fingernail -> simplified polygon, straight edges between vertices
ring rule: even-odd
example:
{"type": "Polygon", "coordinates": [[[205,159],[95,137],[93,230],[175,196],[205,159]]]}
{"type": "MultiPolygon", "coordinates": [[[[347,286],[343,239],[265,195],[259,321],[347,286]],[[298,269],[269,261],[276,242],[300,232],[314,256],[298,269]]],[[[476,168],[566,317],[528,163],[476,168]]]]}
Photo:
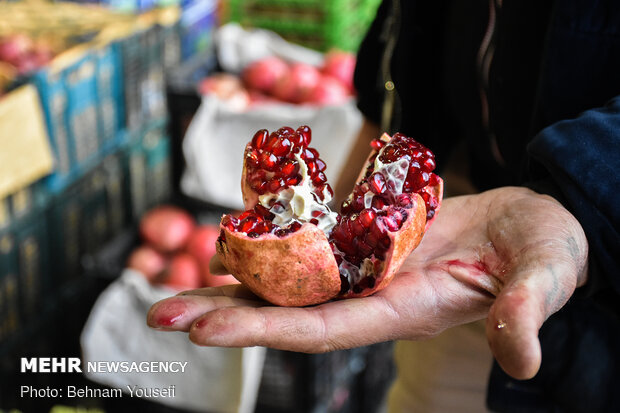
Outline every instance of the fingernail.
{"type": "Polygon", "coordinates": [[[148,319],[149,327],[165,329],[174,326],[174,324],[184,316],[187,310],[186,304],[180,300],[169,300],[158,304],[156,308],[153,309],[148,319]]]}

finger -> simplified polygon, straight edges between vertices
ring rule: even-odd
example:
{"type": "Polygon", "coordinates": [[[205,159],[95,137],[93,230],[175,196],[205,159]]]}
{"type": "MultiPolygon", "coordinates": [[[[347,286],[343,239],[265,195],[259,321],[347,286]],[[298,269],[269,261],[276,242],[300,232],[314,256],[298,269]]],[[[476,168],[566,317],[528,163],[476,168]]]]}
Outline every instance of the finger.
{"type": "Polygon", "coordinates": [[[541,363],[541,350],[538,335],[539,330],[546,318],[562,307],[575,288],[567,283],[563,286],[559,284],[558,268],[554,269],[552,265],[541,268],[519,270],[501,292],[491,307],[487,318],[486,329],[490,347],[496,359],[505,372],[516,379],[530,379],[537,373],[541,363]]]}
{"type": "MultiPolygon", "coordinates": [[[[185,295],[171,297],[155,303],[150,309],[147,315],[147,325],[153,328],[172,331],[188,331],[193,321],[205,313],[218,308],[242,305],[245,306],[256,306],[263,305],[263,302],[233,297],[221,296],[185,295]]],[[[215,288],[212,290],[217,290],[220,288],[215,288]]]]}
{"type": "Polygon", "coordinates": [[[218,255],[216,253],[211,259],[209,263],[209,269],[212,275],[225,275],[230,274],[230,270],[229,272],[220,260],[218,255]]]}
{"type": "Polygon", "coordinates": [[[360,346],[392,339],[398,330],[398,316],[384,300],[377,296],[358,299],[351,299],[333,302],[314,307],[301,308],[267,307],[256,308],[242,307],[223,308],[204,314],[192,324],[189,334],[190,340],[199,345],[233,347],[262,346],[279,349],[312,353],[317,353],[360,346]]]}

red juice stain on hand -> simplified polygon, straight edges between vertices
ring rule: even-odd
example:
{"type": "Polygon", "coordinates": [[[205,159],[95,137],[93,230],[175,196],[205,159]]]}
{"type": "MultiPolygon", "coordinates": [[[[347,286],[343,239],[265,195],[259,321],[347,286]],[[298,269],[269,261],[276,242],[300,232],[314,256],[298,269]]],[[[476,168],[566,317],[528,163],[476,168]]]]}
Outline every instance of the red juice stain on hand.
{"type": "Polygon", "coordinates": [[[446,261],[447,266],[457,266],[470,271],[473,273],[477,272],[481,274],[488,273],[488,269],[481,261],[477,261],[474,263],[466,263],[457,259],[446,261]]]}
{"type": "Polygon", "coordinates": [[[163,303],[157,308],[155,321],[157,326],[168,327],[172,326],[180,319],[185,315],[187,309],[187,305],[183,301],[179,300],[170,300],[169,302],[163,303]]]}

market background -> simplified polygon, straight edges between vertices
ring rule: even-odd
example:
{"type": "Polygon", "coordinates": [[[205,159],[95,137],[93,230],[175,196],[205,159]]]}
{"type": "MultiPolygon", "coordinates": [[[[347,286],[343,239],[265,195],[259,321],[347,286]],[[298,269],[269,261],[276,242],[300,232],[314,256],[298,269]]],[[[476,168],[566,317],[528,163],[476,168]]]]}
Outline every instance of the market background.
{"type": "MultiPolygon", "coordinates": [[[[84,355],[84,325],[97,329],[100,324],[90,319],[92,309],[114,287],[131,296],[133,287],[151,298],[175,292],[131,281],[125,264],[131,251],[142,243],[138,229],[143,214],[160,205],[174,205],[190,213],[199,224],[213,224],[233,207],[209,198],[188,179],[184,140],[197,112],[210,101],[200,92],[204,79],[217,72],[225,72],[213,38],[221,27],[236,22],[243,30],[264,29],[320,57],[334,49],[355,53],[378,5],[378,0],[132,0],[61,2],[31,1],[14,2],[0,1],[0,42],[15,35],[27,37],[44,48],[41,60],[11,67],[0,58],[0,411],[83,411],[208,412],[229,411],[204,402],[201,409],[142,399],[52,399],[19,397],[19,385],[61,387],[69,385],[105,388],[107,384],[94,377],[76,374],[28,374],[19,372],[20,357],[72,357],[84,355]]],[[[376,412],[394,373],[391,358],[391,343],[317,355],[267,350],[256,376],[260,379],[252,406],[255,412],[376,412]]],[[[302,118],[317,122],[339,113],[355,111],[353,100],[329,107],[297,107],[289,103],[270,112],[276,125],[279,113],[287,113],[283,120],[302,118]]],[[[250,110],[231,109],[225,106],[217,107],[229,122],[252,124],[250,110]]],[[[338,136],[323,136],[324,141],[338,144],[338,136]]],[[[217,384],[219,370],[205,386],[217,384]]],[[[133,330],[125,336],[111,339],[133,340],[133,330]]],[[[157,351],[157,343],[150,342],[149,351],[157,351]]]]}

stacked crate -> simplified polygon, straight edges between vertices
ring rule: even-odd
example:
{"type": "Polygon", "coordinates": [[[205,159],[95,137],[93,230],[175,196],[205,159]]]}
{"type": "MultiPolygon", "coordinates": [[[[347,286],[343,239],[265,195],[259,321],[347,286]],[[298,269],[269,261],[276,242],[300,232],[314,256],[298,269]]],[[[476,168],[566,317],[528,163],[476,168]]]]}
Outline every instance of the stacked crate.
{"type": "Polygon", "coordinates": [[[378,7],[380,0],[336,0],[332,1],[314,0],[229,0],[224,17],[231,22],[239,22],[242,26],[272,30],[291,42],[322,51],[326,51],[330,49],[339,49],[347,51],[356,51],[378,7]]]}
{"type": "Polygon", "coordinates": [[[123,21],[117,26],[107,28],[90,41],[71,48],[55,58],[49,66],[33,74],[31,81],[37,91],[54,165],[52,173],[0,198],[0,341],[8,343],[17,336],[21,336],[25,327],[36,320],[35,313],[56,308],[59,295],[68,289],[75,289],[88,270],[88,259],[107,243],[133,227],[145,210],[170,198],[171,192],[169,152],[170,146],[167,129],[165,73],[180,60],[180,47],[178,14],[167,10],[155,10],[148,15],[138,16],[131,22],[123,21]]]}

